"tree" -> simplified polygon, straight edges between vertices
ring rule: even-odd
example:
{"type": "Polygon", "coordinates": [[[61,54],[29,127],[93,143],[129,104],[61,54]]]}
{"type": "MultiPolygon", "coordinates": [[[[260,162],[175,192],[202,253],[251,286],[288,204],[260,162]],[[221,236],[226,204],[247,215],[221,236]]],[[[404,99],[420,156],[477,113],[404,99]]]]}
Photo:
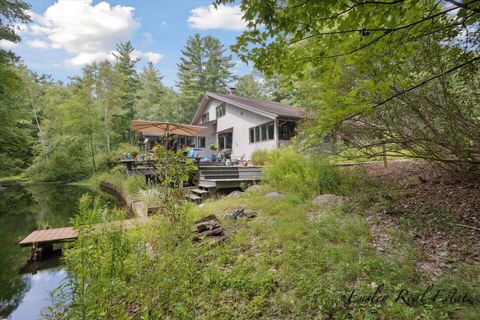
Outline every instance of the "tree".
{"type": "MultiPolygon", "coordinates": [[[[12,64],[15,59],[15,55],[10,51],[0,49],[0,161],[2,167],[0,170],[0,175],[5,175],[16,174],[28,164],[31,150],[31,144],[28,119],[28,114],[22,93],[22,85],[21,80],[12,64]]],[[[18,29],[17,24],[30,22],[30,18],[26,12],[30,7],[26,2],[15,0],[0,0],[0,41],[9,41],[14,43],[20,41],[20,36],[16,33],[18,29]]]]}
{"type": "MultiPolygon", "coordinates": [[[[3,40],[15,43],[20,41],[20,36],[16,33],[19,29],[18,23],[27,23],[31,21],[28,11],[30,9],[30,5],[24,1],[20,0],[0,0],[0,41],[3,40]]],[[[6,63],[14,61],[15,56],[12,52],[0,48],[0,65],[6,63]]]]}
{"type": "Polygon", "coordinates": [[[178,101],[176,92],[171,89],[164,86],[161,81],[162,77],[157,69],[153,65],[152,63],[148,63],[139,76],[140,89],[138,92],[138,99],[136,103],[136,113],[137,117],[147,120],[166,121],[174,122],[179,120],[178,113],[178,101]]]}
{"type": "Polygon", "coordinates": [[[225,92],[229,81],[233,78],[230,70],[233,66],[231,55],[226,55],[224,47],[219,40],[211,36],[201,37],[200,34],[196,34],[189,38],[182,52],[182,56],[178,65],[179,70],[178,75],[179,80],[177,84],[181,92],[180,96],[182,107],[182,117],[184,121],[190,121],[202,96],[206,91],[221,92],[225,92]]]}
{"type": "MultiPolygon", "coordinates": [[[[241,6],[249,27],[239,39],[233,49],[243,60],[252,60],[257,68],[268,76],[277,76],[281,79],[283,88],[295,93],[295,103],[307,109],[315,118],[313,133],[316,140],[311,144],[318,144],[319,136],[337,130],[346,121],[358,120],[396,104],[401,104],[407,95],[426,91],[422,88],[434,89],[437,95],[442,93],[437,84],[442,80],[444,84],[453,85],[447,78],[469,73],[462,70],[477,68],[479,36],[478,23],[480,12],[477,1],[405,1],[401,0],[381,1],[309,1],[291,0],[265,3],[254,0],[244,0],[241,6]],[[427,63],[432,53],[428,48],[434,48],[450,57],[437,66],[427,63]],[[457,48],[454,55],[447,53],[452,48],[457,48]]],[[[462,161],[460,153],[448,152],[453,157],[442,160],[462,161]]],[[[463,151],[473,142],[464,136],[463,151]]],[[[464,116],[469,115],[469,123],[474,123],[471,111],[464,110],[464,116]]],[[[418,152],[418,145],[405,145],[413,151],[418,152]]],[[[376,135],[382,135],[382,126],[376,126],[376,135]]],[[[436,124],[448,123],[447,119],[437,119],[436,124]]]]}
{"type": "Polygon", "coordinates": [[[12,65],[0,65],[0,163],[2,164],[0,168],[0,176],[17,174],[29,164],[29,160],[31,153],[31,130],[26,102],[22,93],[22,85],[21,78],[17,76],[16,71],[12,65]]]}
{"type": "Polygon", "coordinates": [[[115,71],[113,65],[108,61],[103,61],[98,64],[97,78],[95,85],[95,94],[97,101],[101,106],[100,108],[103,109],[103,122],[105,133],[107,151],[111,151],[112,143],[114,144],[121,142],[118,138],[119,134],[114,131],[114,117],[123,117],[126,111],[122,109],[121,92],[120,93],[122,77],[120,73],[115,71]]]}
{"type": "Polygon", "coordinates": [[[116,129],[125,141],[128,137],[131,141],[132,137],[129,129],[130,127],[130,121],[135,117],[135,102],[137,95],[137,91],[139,87],[138,77],[135,66],[139,59],[133,58],[134,49],[130,41],[117,45],[117,54],[115,54],[116,59],[115,68],[120,76],[119,90],[120,98],[120,107],[125,112],[121,115],[117,116],[116,129]]]}
{"type": "Polygon", "coordinates": [[[247,97],[258,98],[264,98],[264,92],[262,92],[262,86],[260,82],[255,79],[253,74],[248,74],[240,77],[235,84],[235,88],[238,95],[247,97]]]}

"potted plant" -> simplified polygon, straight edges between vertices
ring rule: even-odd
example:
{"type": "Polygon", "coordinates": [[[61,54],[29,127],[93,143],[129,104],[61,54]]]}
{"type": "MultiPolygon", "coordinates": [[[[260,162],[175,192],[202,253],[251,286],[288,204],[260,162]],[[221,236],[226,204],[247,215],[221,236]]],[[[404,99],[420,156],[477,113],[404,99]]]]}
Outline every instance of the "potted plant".
{"type": "Polygon", "coordinates": [[[218,151],[218,146],[215,144],[211,144],[210,147],[210,149],[215,155],[218,151]]]}
{"type": "Polygon", "coordinates": [[[217,159],[218,146],[215,144],[211,144],[210,147],[210,149],[212,152],[211,158],[214,163],[217,159]]]}

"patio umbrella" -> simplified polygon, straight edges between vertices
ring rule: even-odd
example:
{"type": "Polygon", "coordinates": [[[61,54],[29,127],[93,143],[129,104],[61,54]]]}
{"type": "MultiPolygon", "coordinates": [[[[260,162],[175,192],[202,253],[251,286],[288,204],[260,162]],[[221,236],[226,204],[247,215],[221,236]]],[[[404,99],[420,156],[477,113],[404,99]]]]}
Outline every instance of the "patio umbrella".
{"type": "Polygon", "coordinates": [[[182,124],[166,122],[149,121],[139,120],[131,120],[132,129],[135,131],[142,132],[161,133],[169,135],[186,136],[196,136],[207,127],[186,124],[182,124]]]}

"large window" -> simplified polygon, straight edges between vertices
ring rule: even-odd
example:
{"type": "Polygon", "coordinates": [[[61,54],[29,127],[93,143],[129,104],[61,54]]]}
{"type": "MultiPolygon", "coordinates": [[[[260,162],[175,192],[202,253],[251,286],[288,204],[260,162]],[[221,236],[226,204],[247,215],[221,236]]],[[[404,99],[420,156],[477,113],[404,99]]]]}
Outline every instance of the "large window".
{"type": "Polygon", "coordinates": [[[204,137],[198,137],[198,148],[205,148],[206,140],[206,138],[204,137]]]}
{"type": "Polygon", "coordinates": [[[216,111],[216,118],[219,118],[225,115],[226,113],[226,104],[224,103],[220,104],[222,105],[217,106],[216,111]]]}
{"type": "Polygon", "coordinates": [[[204,114],[203,114],[201,118],[201,123],[207,123],[209,120],[209,114],[208,112],[204,114]]]}
{"type": "Polygon", "coordinates": [[[249,139],[250,143],[252,143],[262,141],[270,140],[274,139],[274,122],[269,122],[249,129],[249,139]]]}
{"type": "Polygon", "coordinates": [[[293,137],[295,136],[296,126],[296,122],[292,121],[280,121],[279,126],[279,139],[282,140],[289,140],[293,137]]]}

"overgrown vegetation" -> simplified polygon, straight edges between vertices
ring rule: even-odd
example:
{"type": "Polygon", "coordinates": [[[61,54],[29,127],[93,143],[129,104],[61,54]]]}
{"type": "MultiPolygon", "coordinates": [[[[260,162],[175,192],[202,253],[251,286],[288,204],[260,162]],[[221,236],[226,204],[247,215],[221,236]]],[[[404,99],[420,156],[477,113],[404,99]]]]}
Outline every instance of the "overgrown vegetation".
{"type": "Polygon", "coordinates": [[[339,171],[330,164],[327,159],[306,156],[292,148],[286,148],[281,150],[268,153],[267,165],[263,172],[265,181],[271,186],[279,191],[298,195],[307,199],[317,194],[328,193],[336,193],[340,192],[343,182],[343,178],[339,171]]]}
{"type": "Polygon", "coordinates": [[[251,156],[253,165],[264,166],[267,160],[268,150],[258,149],[254,151],[251,156]]]}
{"type": "Polygon", "coordinates": [[[109,221],[112,214],[99,207],[93,210],[81,209],[77,220],[81,233],[80,239],[66,254],[67,266],[75,276],[56,292],[53,306],[47,312],[49,318],[102,318],[241,319],[264,318],[301,319],[324,318],[346,319],[351,318],[445,319],[450,318],[474,319],[480,310],[478,304],[446,301],[444,296],[436,302],[395,301],[401,289],[420,294],[431,284],[447,293],[454,288],[478,297],[480,293],[475,273],[468,265],[432,282],[432,276],[415,269],[418,255],[400,229],[388,256],[372,248],[370,230],[362,213],[374,203],[380,206],[389,206],[390,202],[381,201],[386,197],[384,187],[367,183],[360,172],[347,174],[317,159],[299,154],[290,149],[270,155],[266,170],[266,183],[256,190],[243,193],[240,197],[210,201],[201,207],[178,203],[179,218],[174,221],[154,215],[150,225],[126,232],[113,225],[100,232],[91,226],[94,221],[109,221]],[[215,213],[228,235],[224,242],[193,242],[191,228],[194,220],[215,213]],[[310,213],[318,210],[307,197],[323,192],[344,193],[350,195],[351,200],[336,208],[330,208],[315,220],[307,219],[310,213]],[[258,213],[256,218],[249,220],[235,220],[223,219],[223,212],[243,206],[258,213]],[[390,299],[365,302],[356,301],[363,295],[371,295],[381,286],[381,295],[390,294],[390,299]],[[272,190],[285,192],[284,198],[268,199],[263,196],[272,190]],[[305,188],[299,188],[301,180],[315,191],[307,192],[305,188]],[[284,160],[294,167],[291,172],[285,169],[284,160]],[[291,174],[290,180],[273,178],[287,174],[291,174]],[[351,303],[346,302],[355,289],[351,303]],[[286,181],[295,181],[290,186],[286,181]]]}

